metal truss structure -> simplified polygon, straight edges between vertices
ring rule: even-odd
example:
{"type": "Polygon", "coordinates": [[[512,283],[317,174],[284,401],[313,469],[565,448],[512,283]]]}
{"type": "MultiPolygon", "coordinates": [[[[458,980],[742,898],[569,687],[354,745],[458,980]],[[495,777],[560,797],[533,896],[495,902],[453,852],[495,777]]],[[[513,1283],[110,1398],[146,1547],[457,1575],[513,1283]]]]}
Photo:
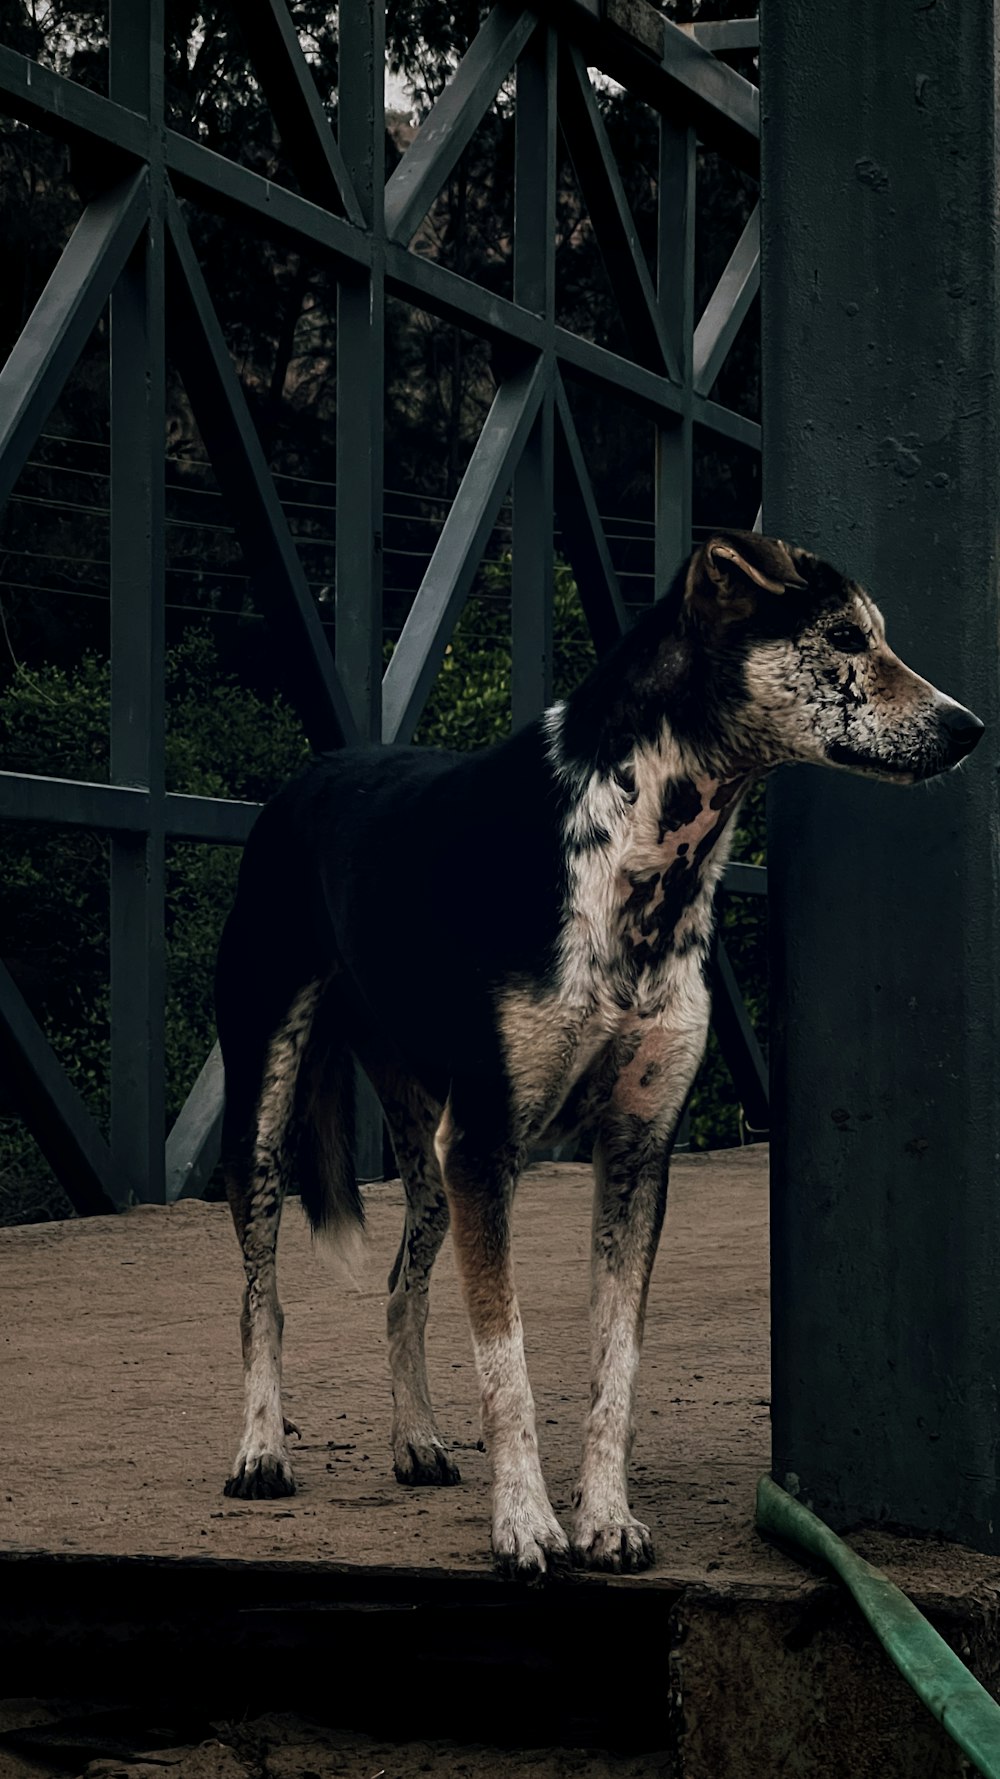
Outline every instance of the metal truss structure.
{"type": "MultiPolygon", "coordinates": [[[[720,368],[759,286],[759,223],[755,212],[702,316],[694,315],[695,152],[700,139],[756,175],[759,149],[758,93],[712,53],[755,40],[752,23],[680,30],[641,0],[498,0],[388,182],[384,170],[384,24],[381,0],[340,0],[340,87],[335,136],[284,0],[241,0],[238,11],[248,53],[301,190],[286,189],[165,126],[161,0],[110,0],[110,78],[107,98],[0,48],[0,106],[71,144],[94,192],[0,377],[0,501],[6,499],[105,304],[111,312],[111,784],[0,774],[0,817],[89,827],[111,836],[112,1117],[108,1144],[60,1067],[12,979],[0,966],[0,1045],[25,1119],[80,1212],[199,1192],[215,1162],[222,1072],[213,1052],[164,1142],[164,856],[167,839],[241,844],[257,811],[253,805],[168,793],[164,784],[164,448],[167,345],[181,376],[285,667],[284,678],[314,747],[411,738],[504,499],[513,491],[512,702],[515,725],[533,717],[550,698],[554,514],[599,651],[617,637],[627,620],[565,388],[576,379],[629,404],[656,428],[656,579],[661,586],[690,546],[693,428],[759,451],[759,426],[710,398],[720,368]],[[336,657],[331,652],[184,219],[184,197],[294,244],[330,265],[338,279],[336,657]],[[501,347],[502,380],[387,670],[382,674],[381,553],[384,302],[390,294],[501,347]],[[411,248],[414,236],[504,82],[516,80],[514,300],[495,295],[411,248]],[[628,350],[617,354],[557,325],[554,276],[557,128],[570,154],[626,328],[628,350]],[[653,274],[641,248],[588,69],[617,80],[659,113],[659,248],[653,274]]],[[[724,953],[719,953],[715,1026],[750,1124],[767,1126],[766,1070],[724,953]]],[[[732,864],[727,890],[761,892],[764,871],[732,864]]]]}

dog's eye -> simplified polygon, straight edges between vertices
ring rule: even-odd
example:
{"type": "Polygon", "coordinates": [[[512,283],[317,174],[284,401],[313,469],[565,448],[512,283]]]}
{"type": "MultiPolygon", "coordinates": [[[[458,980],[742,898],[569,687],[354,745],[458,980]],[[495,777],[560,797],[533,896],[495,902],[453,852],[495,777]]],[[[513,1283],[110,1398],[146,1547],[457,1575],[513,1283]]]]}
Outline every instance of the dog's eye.
{"type": "Polygon", "coordinates": [[[831,628],[827,633],[827,640],[838,651],[850,654],[857,654],[867,652],[868,640],[866,633],[857,625],[847,624],[840,624],[831,628]]]}

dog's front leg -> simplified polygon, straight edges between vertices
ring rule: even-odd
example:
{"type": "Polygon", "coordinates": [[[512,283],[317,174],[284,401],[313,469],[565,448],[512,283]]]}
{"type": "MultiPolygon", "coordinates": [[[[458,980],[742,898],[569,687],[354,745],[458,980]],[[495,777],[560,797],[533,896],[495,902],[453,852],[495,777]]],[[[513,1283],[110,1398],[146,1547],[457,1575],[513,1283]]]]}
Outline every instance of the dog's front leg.
{"type": "Polygon", "coordinates": [[[628,1499],[627,1470],[633,1435],[633,1409],[649,1283],[665,1212],[669,1156],[673,1133],[704,1048],[708,1002],[703,1020],[682,1032],[648,1026],[618,1079],[600,1120],[594,1158],[595,1182],[592,1251],[591,1322],[591,1396],[573,1534],[573,1560],[587,1568],[633,1572],[648,1567],[655,1559],[649,1529],[631,1514],[628,1499]]]}
{"type": "Polygon", "coordinates": [[[514,1142],[485,1141],[463,1123],[460,1103],[447,1107],[434,1142],[449,1204],[455,1256],[470,1322],[482,1404],[482,1424],[493,1473],[492,1547],[498,1570],[514,1578],[531,1581],[569,1558],[569,1543],[551,1508],[540,1468],[533,1399],[525,1362],[522,1327],[514,1285],[510,1246],[510,1208],[522,1158],[514,1142]]]}

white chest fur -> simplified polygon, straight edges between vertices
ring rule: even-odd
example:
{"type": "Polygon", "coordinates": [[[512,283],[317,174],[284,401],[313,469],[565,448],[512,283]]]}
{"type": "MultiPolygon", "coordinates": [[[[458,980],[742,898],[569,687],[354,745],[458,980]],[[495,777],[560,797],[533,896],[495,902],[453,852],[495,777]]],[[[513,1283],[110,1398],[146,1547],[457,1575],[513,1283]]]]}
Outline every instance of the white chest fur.
{"type": "MultiPolygon", "coordinates": [[[[504,997],[498,1010],[509,1076],[517,1105],[529,1123],[547,1122],[572,1090],[617,1039],[625,1052],[636,1049],[642,1024],[652,1021],[679,1033],[704,1019],[703,957],[711,932],[714,892],[731,843],[732,819],[744,787],[743,782],[696,774],[669,735],[651,747],[636,749],[617,774],[593,774],[573,796],[564,831],[568,879],[554,983],[541,994],[520,988],[504,997]]],[[[553,754],[558,756],[557,712],[552,712],[553,754]]]]}

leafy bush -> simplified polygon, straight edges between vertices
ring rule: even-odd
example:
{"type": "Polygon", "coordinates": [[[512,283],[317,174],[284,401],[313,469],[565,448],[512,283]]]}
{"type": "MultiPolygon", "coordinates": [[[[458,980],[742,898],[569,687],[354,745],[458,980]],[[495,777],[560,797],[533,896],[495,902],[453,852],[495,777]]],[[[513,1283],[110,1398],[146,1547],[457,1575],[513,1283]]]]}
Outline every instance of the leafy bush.
{"type": "MultiPolygon", "coordinates": [[[[77,1090],[105,1131],[109,1115],[109,847],[105,838],[85,830],[8,823],[0,832],[0,929],[9,936],[5,959],[77,1090]]],[[[168,655],[166,672],[168,715],[165,764],[167,789],[199,794],[264,800],[301,765],[308,751],[296,716],[280,698],[261,698],[221,671],[208,632],[193,629],[168,655]]],[[[212,980],[219,933],[234,891],[238,856],[232,848],[168,842],[166,878],[166,1086],[168,1118],[176,1114],[213,1041],[212,980]]],[[[88,654],[74,668],[50,667],[16,673],[0,697],[0,756],[8,770],[103,782],[109,777],[109,672],[107,662],[88,654]]],[[[0,1222],[66,1214],[67,1204],[9,1106],[0,1103],[0,1222]]]]}

